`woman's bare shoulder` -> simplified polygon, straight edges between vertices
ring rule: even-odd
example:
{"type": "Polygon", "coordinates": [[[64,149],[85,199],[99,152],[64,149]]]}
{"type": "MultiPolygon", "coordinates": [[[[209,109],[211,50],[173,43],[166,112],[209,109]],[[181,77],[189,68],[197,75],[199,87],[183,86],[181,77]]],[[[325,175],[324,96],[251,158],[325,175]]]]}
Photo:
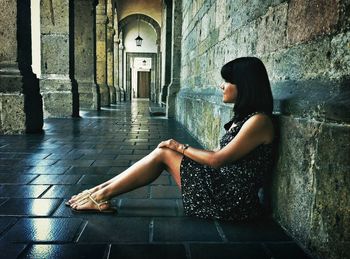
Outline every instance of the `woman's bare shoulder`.
{"type": "Polygon", "coordinates": [[[264,144],[268,144],[272,142],[274,137],[274,128],[273,123],[271,117],[264,113],[256,113],[246,121],[245,126],[255,131],[260,132],[264,139],[264,144]]]}

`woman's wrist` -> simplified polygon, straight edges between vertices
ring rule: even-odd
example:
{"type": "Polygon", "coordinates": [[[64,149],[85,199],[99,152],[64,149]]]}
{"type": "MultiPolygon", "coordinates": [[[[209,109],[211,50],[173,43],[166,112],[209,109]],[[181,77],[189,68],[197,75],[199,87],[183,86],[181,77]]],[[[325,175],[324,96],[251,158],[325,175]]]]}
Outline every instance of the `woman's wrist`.
{"type": "Polygon", "coordinates": [[[183,144],[182,143],[181,152],[184,156],[185,150],[189,148],[189,144],[183,144]]]}

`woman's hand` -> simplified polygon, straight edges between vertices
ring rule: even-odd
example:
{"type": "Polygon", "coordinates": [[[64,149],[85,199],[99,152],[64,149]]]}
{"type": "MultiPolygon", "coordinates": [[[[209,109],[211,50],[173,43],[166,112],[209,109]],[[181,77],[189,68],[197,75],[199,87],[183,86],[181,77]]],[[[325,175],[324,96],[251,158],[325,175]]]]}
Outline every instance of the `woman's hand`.
{"type": "Polygon", "coordinates": [[[180,151],[182,146],[183,146],[182,144],[173,139],[168,139],[170,140],[162,141],[163,142],[159,143],[158,148],[161,148],[165,147],[181,153],[181,151],[180,151]]]}

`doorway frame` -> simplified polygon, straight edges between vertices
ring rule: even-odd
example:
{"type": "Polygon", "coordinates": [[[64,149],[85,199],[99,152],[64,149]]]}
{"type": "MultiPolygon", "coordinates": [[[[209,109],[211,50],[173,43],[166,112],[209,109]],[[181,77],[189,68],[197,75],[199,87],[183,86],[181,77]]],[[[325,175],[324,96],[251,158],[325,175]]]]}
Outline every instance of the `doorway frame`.
{"type": "Polygon", "coordinates": [[[159,98],[157,95],[158,92],[159,94],[160,88],[159,76],[157,81],[157,75],[159,72],[158,64],[157,62],[157,58],[158,54],[156,53],[150,53],[126,52],[126,100],[132,100],[132,91],[131,70],[131,59],[138,58],[151,58],[152,61],[150,73],[151,73],[150,88],[150,101],[157,103],[159,98]]]}

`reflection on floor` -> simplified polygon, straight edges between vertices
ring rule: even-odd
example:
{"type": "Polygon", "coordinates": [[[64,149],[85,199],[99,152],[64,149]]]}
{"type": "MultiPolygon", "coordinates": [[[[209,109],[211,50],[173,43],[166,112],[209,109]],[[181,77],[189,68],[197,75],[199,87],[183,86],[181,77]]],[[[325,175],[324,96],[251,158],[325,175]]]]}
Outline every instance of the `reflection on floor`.
{"type": "Polygon", "coordinates": [[[148,101],[142,100],[112,106],[100,111],[81,111],[82,119],[49,119],[45,121],[45,134],[39,135],[9,136],[0,136],[0,258],[175,258],[308,258],[298,246],[273,221],[245,224],[196,219],[184,216],[180,192],[168,173],[164,172],[154,183],[118,197],[112,201],[119,211],[117,215],[73,213],[63,202],[73,194],[102,182],[121,172],[127,167],[151,151],[163,139],[173,138],[195,146],[200,146],[175,120],[168,120],[163,117],[150,117],[148,101]]]}

